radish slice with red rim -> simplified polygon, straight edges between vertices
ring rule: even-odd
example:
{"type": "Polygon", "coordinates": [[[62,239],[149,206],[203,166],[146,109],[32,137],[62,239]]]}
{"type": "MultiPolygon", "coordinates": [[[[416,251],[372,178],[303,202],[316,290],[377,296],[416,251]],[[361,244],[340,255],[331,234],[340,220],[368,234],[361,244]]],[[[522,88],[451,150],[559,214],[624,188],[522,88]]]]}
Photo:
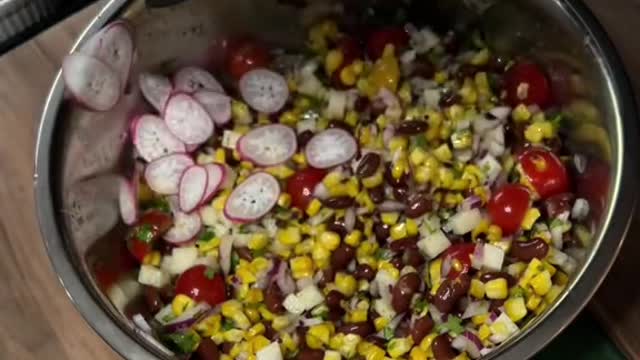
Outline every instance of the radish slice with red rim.
{"type": "Polygon", "coordinates": [[[214,129],[214,125],[210,117],[202,105],[189,95],[184,93],[177,93],[168,100],[164,114],[165,122],[172,133],[178,138],[188,145],[204,143],[207,139],[213,135],[214,129]]]}
{"type": "Polygon", "coordinates": [[[85,44],[80,49],[81,53],[94,57],[102,61],[111,67],[119,76],[121,82],[122,90],[126,86],[133,63],[134,55],[134,43],[131,28],[129,24],[123,21],[117,21],[112,23],[97,33],[85,44]]]}
{"type": "Polygon", "coordinates": [[[133,142],[139,154],[147,161],[151,161],[170,154],[177,153],[183,153],[186,151],[185,144],[173,135],[161,118],[153,115],[144,115],[135,120],[133,136],[133,142]]]}
{"type": "Polygon", "coordinates": [[[237,172],[232,168],[228,165],[224,164],[223,165],[219,165],[224,169],[224,175],[221,183],[219,187],[221,189],[219,190],[224,190],[233,188],[234,185],[237,178],[237,172]]]}
{"type": "Polygon", "coordinates": [[[182,211],[188,213],[195,209],[201,202],[206,192],[208,184],[208,172],[203,166],[194,165],[185,170],[180,180],[179,191],[179,204],[182,211]]]}
{"type": "Polygon", "coordinates": [[[186,152],[191,153],[192,153],[199,149],[202,144],[189,144],[191,145],[186,145],[186,152]]]}
{"type": "Polygon", "coordinates": [[[112,109],[117,103],[121,95],[121,82],[116,72],[105,63],[91,56],[75,53],[67,56],[64,60],[62,70],[64,79],[66,86],[76,101],[91,110],[98,111],[106,111],[112,109]]]}
{"type": "Polygon", "coordinates": [[[163,237],[169,243],[177,245],[181,245],[192,240],[200,231],[202,227],[202,223],[199,214],[196,212],[190,213],[178,212],[174,214],[174,226],[166,232],[163,237]]]}
{"type": "Polygon", "coordinates": [[[219,164],[207,164],[203,166],[206,170],[208,175],[208,181],[206,190],[202,200],[201,204],[208,202],[212,199],[214,195],[219,189],[223,181],[226,176],[226,168],[219,164]]]}
{"type": "Polygon", "coordinates": [[[314,136],[307,144],[305,148],[305,154],[310,166],[320,169],[327,169],[344,163],[350,160],[356,155],[358,148],[356,141],[347,131],[341,129],[333,128],[324,131],[314,136]]]}
{"type": "Polygon", "coordinates": [[[215,124],[223,125],[229,122],[232,116],[231,105],[231,101],[230,97],[220,93],[206,90],[202,90],[195,93],[194,97],[205,109],[215,124]]]}
{"type": "Polygon", "coordinates": [[[285,104],[289,96],[289,91],[287,83],[283,76],[267,69],[259,68],[250,71],[243,75],[239,82],[239,88],[242,97],[254,110],[268,114],[278,112],[285,104]]]}
{"type": "Polygon", "coordinates": [[[174,76],[173,80],[176,90],[181,92],[194,93],[200,90],[207,90],[215,92],[224,93],[224,90],[220,83],[210,73],[203,69],[196,67],[185,67],[178,71],[174,76]]]}
{"type": "Polygon", "coordinates": [[[256,128],[240,138],[237,145],[237,148],[241,156],[260,166],[273,166],[285,162],[294,155],[297,148],[297,137],[294,130],[286,126],[279,124],[273,124],[256,128]]]}
{"type": "Polygon", "coordinates": [[[122,219],[127,225],[131,225],[135,223],[138,218],[138,214],[137,199],[138,197],[137,184],[134,183],[125,179],[121,179],[119,187],[119,204],[120,212],[122,219]]]}
{"type": "Polygon", "coordinates": [[[147,101],[160,113],[162,113],[173,89],[170,80],[165,76],[147,73],[141,73],[139,76],[139,85],[142,93],[147,101]]]}
{"type": "Polygon", "coordinates": [[[183,173],[188,167],[194,165],[193,159],[189,156],[185,154],[172,154],[157,159],[148,164],[144,174],[145,179],[150,188],[157,193],[164,195],[173,195],[179,193],[180,184],[180,180],[183,173]]]}
{"type": "Polygon", "coordinates": [[[248,178],[233,190],[226,202],[224,210],[225,216],[233,221],[243,223],[250,222],[259,219],[268,213],[276,204],[281,191],[277,179],[268,173],[261,172],[253,175],[248,178]]]}

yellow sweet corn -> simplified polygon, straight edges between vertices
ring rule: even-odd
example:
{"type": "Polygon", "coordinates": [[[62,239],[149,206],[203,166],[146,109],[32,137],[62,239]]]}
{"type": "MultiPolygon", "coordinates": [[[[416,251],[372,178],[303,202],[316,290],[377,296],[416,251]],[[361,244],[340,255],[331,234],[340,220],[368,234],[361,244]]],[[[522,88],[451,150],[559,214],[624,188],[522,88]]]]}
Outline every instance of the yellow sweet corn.
{"type": "Polygon", "coordinates": [[[427,352],[423,350],[419,347],[415,347],[411,350],[410,355],[410,360],[423,360],[427,359],[427,352]]]}
{"type": "Polygon", "coordinates": [[[384,178],[383,173],[382,171],[377,171],[375,174],[369,177],[365,178],[362,179],[362,184],[365,188],[370,189],[378,186],[383,183],[384,178]]]}
{"type": "Polygon", "coordinates": [[[292,246],[298,244],[301,240],[301,235],[299,227],[290,226],[284,229],[279,229],[276,236],[277,240],[281,243],[288,246],[292,246]]]}
{"type": "Polygon", "coordinates": [[[408,235],[406,223],[397,223],[390,228],[390,236],[392,240],[399,240],[404,238],[408,235]]]}
{"type": "Polygon", "coordinates": [[[489,318],[489,314],[487,313],[484,314],[476,315],[472,317],[472,321],[474,325],[479,326],[486,323],[489,318]]]}
{"type": "Polygon", "coordinates": [[[469,77],[464,81],[463,85],[458,92],[462,100],[465,105],[471,105],[475,104],[478,100],[478,94],[475,88],[475,85],[469,77]]]}
{"type": "Polygon", "coordinates": [[[453,155],[448,145],[445,143],[440,146],[434,150],[433,149],[433,154],[436,158],[437,159],[442,162],[448,162],[452,160],[453,155]]]}
{"type": "Polygon", "coordinates": [[[307,277],[313,277],[313,263],[312,259],[307,256],[300,256],[290,259],[290,266],[294,279],[299,279],[307,277]]]}
{"type": "Polygon", "coordinates": [[[508,294],[508,288],[507,281],[503,278],[500,278],[488,281],[485,285],[485,290],[487,298],[492,299],[503,299],[507,298],[508,294]]]}
{"type": "Polygon", "coordinates": [[[273,318],[272,325],[273,329],[277,331],[280,331],[284,329],[290,325],[290,319],[288,316],[284,315],[282,316],[277,316],[273,318]]]}
{"type": "Polygon", "coordinates": [[[525,230],[531,230],[533,226],[537,220],[541,215],[540,211],[536,208],[530,208],[526,213],[522,221],[521,227],[525,230]]]}
{"type": "Polygon", "coordinates": [[[224,209],[226,201],[231,191],[227,189],[228,190],[225,190],[212,201],[212,205],[215,210],[221,211],[224,209]]]}
{"type": "Polygon", "coordinates": [[[314,241],[310,239],[303,241],[295,246],[294,251],[295,254],[299,256],[311,253],[314,247],[314,241]]]}
{"type": "Polygon", "coordinates": [[[243,331],[238,329],[231,329],[224,332],[223,333],[223,337],[226,342],[235,343],[242,341],[243,337],[243,331]]]}
{"type": "Polygon", "coordinates": [[[483,299],[485,294],[485,288],[484,283],[477,279],[472,279],[471,282],[469,292],[471,295],[478,299],[483,299]]]}
{"type": "Polygon", "coordinates": [[[312,216],[317,215],[320,210],[322,206],[322,204],[319,200],[314,198],[309,204],[306,210],[307,215],[312,216]]]}
{"type": "Polygon", "coordinates": [[[251,343],[252,353],[256,353],[262,349],[270,344],[270,340],[268,340],[265,336],[259,335],[254,337],[253,337],[250,342],[251,343]]]}
{"type": "Polygon", "coordinates": [[[399,279],[400,275],[400,271],[392,264],[388,261],[380,261],[378,265],[378,270],[381,271],[386,271],[389,275],[395,279],[399,279]]]}
{"type": "Polygon", "coordinates": [[[220,331],[221,325],[221,315],[211,315],[205,319],[198,322],[195,328],[202,336],[207,337],[211,337],[215,333],[220,331]]]}
{"type": "Polygon", "coordinates": [[[338,248],[341,240],[340,237],[341,236],[336,233],[331,231],[327,231],[327,232],[322,233],[319,238],[319,243],[327,249],[331,251],[332,251],[338,248]]]}
{"type": "Polygon", "coordinates": [[[249,304],[258,304],[260,303],[265,299],[262,292],[263,291],[257,288],[250,288],[248,292],[244,299],[245,302],[249,304]]]}
{"type": "Polygon", "coordinates": [[[474,55],[470,60],[470,64],[477,66],[482,66],[487,64],[490,58],[490,52],[488,48],[483,48],[474,54],[474,55]]]}
{"type": "Polygon", "coordinates": [[[292,338],[290,334],[285,332],[281,332],[283,333],[280,333],[281,341],[282,348],[287,352],[293,352],[297,349],[297,345],[296,341],[292,338]]]}
{"type": "Polygon", "coordinates": [[[361,240],[362,236],[362,232],[361,231],[356,229],[351,232],[345,236],[344,242],[348,245],[354,247],[356,247],[360,245],[361,240]]]}
{"type": "Polygon", "coordinates": [[[409,352],[413,346],[413,342],[412,338],[409,337],[405,338],[397,338],[391,339],[387,345],[387,351],[392,358],[398,358],[403,355],[409,352]]]}
{"type": "Polygon", "coordinates": [[[527,106],[523,104],[520,104],[514,109],[512,113],[512,117],[515,122],[525,122],[531,119],[532,115],[527,106]]]}
{"type": "Polygon", "coordinates": [[[566,285],[569,281],[569,279],[568,275],[561,271],[558,271],[554,276],[554,283],[555,283],[562,286],[566,285]]]}
{"type": "Polygon", "coordinates": [[[357,124],[359,120],[359,118],[358,113],[353,110],[349,110],[346,114],[344,120],[344,122],[348,125],[352,127],[355,127],[357,124]]]}
{"type": "Polygon", "coordinates": [[[257,280],[256,276],[249,270],[247,266],[238,266],[236,269],[236,275],[240,281],[244,284],[250,284],[256,282],[257,280]]]}
{"type": "Polygon", "coordinates": [[[324,356],[323,360],[341,360],[342,358],[341,354],[339,352],[330,350],[326,350],[324,354],[324,356]]]}
{"type": "Polygon", "coordinates": [[[263,319],[268,321],[272,321],[275,319],[275,315],[269,311],[266,307],[266,306],[263,305],[258,308],[258,311],[263,319]]]}
{"type": "Polygon", "coordinates": [[[377,346],[367,342],[366,344],[362,342],[361,346],[358,346],[358,353],[365,358],[365,360],[385,360],[385,350],[384,350],[377,346]]]}
{"type": "Polygon", "coordinates": [[[293,162],[299,166],[299,168],[305,168],[307,165],[306,156],[303,152],[299,152],[295,154],[292,157],[293,162]]]}
{"type": "Polygon", "coordinates": [[[526,305],[526,307],[527,309],[532,311],[536,309],[540,304],[542,300],[543,299],[539,296],[535,295],[530,295],[527,300],[526,305]]]}
{"type": "Polygon", "coordinates": [[[512,321],[516,322],[524,318],[527,314],[527,308],[523,297],[517,297],[511,298],[505,301],[504,305],[505,311],[507,315],[512,321]]]}
{"type": "Polygon", "coordinates": [[[254,234],[253,234],[247,245],[249,249],[254,250],[260,250],[264,248],[268,243],[269,241],[267,235],[263,233],[256,233],[254,234]]]}
{"type": "Polygon", "coordinates": [[[418,347],[422,350],[426,352],[428,352],[429,351],[434,340],[439,334],[435,333],[431,333],[423,338],[418,347]]]}
{"type": "Polygon", "coordinates": [[[322,269],[326,269],[330,264],[330,256],[331,252],[318,242],[315,242],[312,251],[312,258],[317,268],[322,269]]]}
{"type": "Polygon", "coordinates": [[[161,253],[158,251],[153,251],[143,257],[143,264],[145,265],[149,265],[158,267],[161,263],[162,257],[161,253]]]}
{"type": "Polygon", "coordinates": [[[340,272],[335,275],[335,283],[336,289],[346,296],[351,297],[355,292],[357,288],[357,283],[354,277],[348,274],[340,272]]]}
{"type": "Polygon", "coordinates": [[[429,275],[431,282],[432,286],[431,293],[435,294],[440,284],[441,276],[441,272],[442,260],[441,258],[437,258],[436,260],[430,262],[429,265],[429,275]]]}
{"type": "Polygon", "coordinates": [[[324,63],[325,73],[330,76],[341,66],[344,59],[344,54],[339,50],[335,49],[327,52],[324,63]]]}
{"type": "Polygon", "coordinates": [[[556,285],[552,285],[550,289],[546,294],[544,298],[547,303],[553,303],[557,297],[561,294],[564,289],[564,286],[556,285]]]}
{"type": "Polygon", "coordinates": [[[406,227],[407,235],[409,236],[413,236],[418,234],[419,230],[417,222],[413,219],[406,219],[405,223],[406,227]]]}
{"type": "Polygon", "coordinates": [[[553,125],[548,121],[544,121],[540,122],[535,122],[531,124],[526,128],[524,133],[525,139],[534,144],[541,143],[544,139],[548,139],[554,137],[554,132],[553,125]]]}
{"type": "Polygon", "coordinates": [[[368,311],[364,309],[358,309],[352,311],[347,314],[346,321],[352,323],[364,322],[367,321],[368,317],[368,311]]]}
{"type": "Polygon", "coordinates": [[[380,316],[376,318],[375,318],[373,322],[376,329],[376,331],[380,331],[384,329],[388,324],[390,320],[384,317],[380,316]]]}
{"type": "Polygon", "coordinates": [[[524,271],[519,281],[519,285],[524,288],[526,288],[533,277],[540,273],[544,268],[543,263],[539,259],[535,258],[530,261],[530,262],[524,271]]]}
{"type": "Polygon", "coordinates": [[[392,225],[396,224],[399,218],[399,213],[397,212],[386,212],[379,215],[381,216],[381,220],[384,224],[388,225],[392,225]]]}
{"type": "Polygon", "coordinates": [[[172,311],[175,316],[179,316],[183,314],[187,310],[195,306],[195,301],[187,296],[182,294],[178,294],[172,301],[172,311]]]}
{"type": "Polygon", "coordinates": [[[542,296],[546,295],[550,290],[552,285],[551,276],[549,272],[545,270],[541,272],[535,276],[531,279],[530,284],[536,294],[542,296]]]}
{"type": "Polygon", "coordinates": [[[434,74],[434,80],[440,85],[444,84],[448,79],[448,73],[445,71],[439,71],[434,74]]]}
{"type": "Polygon", "coordinates": [[[283,193],[279,196],[277,205],[283,208],[289,208],[291,204],[292,198],[291,200],[291,195],[287,193],[283,193]]]}

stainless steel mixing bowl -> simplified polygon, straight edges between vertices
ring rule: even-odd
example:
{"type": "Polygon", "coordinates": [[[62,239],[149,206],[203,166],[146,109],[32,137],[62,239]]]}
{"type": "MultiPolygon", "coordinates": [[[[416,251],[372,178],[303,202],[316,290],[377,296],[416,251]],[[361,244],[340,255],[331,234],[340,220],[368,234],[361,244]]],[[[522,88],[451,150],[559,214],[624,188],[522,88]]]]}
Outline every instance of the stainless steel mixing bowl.
{"type": "MultiPolygon", "coordinates": [[[[487,358],[522,359],[532,356],[566,327],[587,302],[606,275],[623,241],[634,206],[637,156],[632,145],[638,145],[634,100],[622,65],[608,38],[596,20],[581,2],[572,0],[472,1],[443,0],[428,2],[431,7],[416,15],[460,29],[475,22],[482,28],[495,52],[527,53],[552,68],[561,64],[571,79],[571,100],[564,105],[573,118],[570,141],[574,147],[603,159],[609,166],[609,186],[605,209],[597,224],[593,245],[572,278],[566,292],[546,312],[529,323],[522,332],[490,354],[487,358]]],[[[95,331],[123,357],[133,360],[169,357],[139,332],[121,314],[122,304],[112,304],[97,284],[95,277],[96,264],[106,268],[113,266],[114,252],[122,242],[123,226],[119,223],[114,174],[131,170],[126,160],[132,149],[126,144],[127,123],[140,99],[134,89],[114,110],[107,113],[90,113],[74,107],[66,101],[63,83],[58,75],[46,103],[38,136],[35,183],[38,214],[42,233],[52,262],[70,298],[95,331]]],[[[272,44],[289,48],[299,47],[303,44],[304,25],[327,12],[348,11],[349,7],[327,1],[313,1],[312,9],[305,10],[273,0],[190,0],[165,8],[149,9],[143,1],[111,0],[80,37],[79,44],[116,16],[128,18],[136,27],[138,50],[137,69],[165,68],[200,59],[206,51],[210,60],[215,57],[215,43],[234,33],[250,33],[272,44]]],[[[124,291],[136,292],[134,285],[124,291]]]]}

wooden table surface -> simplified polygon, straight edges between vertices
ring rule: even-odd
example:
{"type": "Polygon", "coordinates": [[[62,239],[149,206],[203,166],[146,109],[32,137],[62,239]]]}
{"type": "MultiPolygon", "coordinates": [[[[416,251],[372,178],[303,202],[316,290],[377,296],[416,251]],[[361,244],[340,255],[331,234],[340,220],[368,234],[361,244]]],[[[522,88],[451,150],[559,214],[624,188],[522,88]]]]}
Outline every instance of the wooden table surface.
{"type": "MultiPolygon", "coordinates": [[[[0,352],[3,358],[15,360],[66,359],[114,360],[120,358],[90,328],[75,310],[58,281],[52,269],[42,242],[35,217],[32,181],[35,136],[42,105],[62,58],[79,32],[98,9],[94,6],[77,15],[0,59],[0,196],[0,283],[5,287],[0,293],[0,352]]],[[[609,333],[630,358],[640,358],[640,300],[640,289],[637,285],[640,272],[635,260],[640,253],[640,247],[633,234],[640,234],[640,222],[637,222],[613,270],[591,304],[591,308],[602,321],[609,333]]],[[[590,0],[587,1],[607,28],[622,53],[628,70],[635,82],[636,91],[640,90],[640,46],[632,27],[640,16],[640,0],[590,0]]]]}

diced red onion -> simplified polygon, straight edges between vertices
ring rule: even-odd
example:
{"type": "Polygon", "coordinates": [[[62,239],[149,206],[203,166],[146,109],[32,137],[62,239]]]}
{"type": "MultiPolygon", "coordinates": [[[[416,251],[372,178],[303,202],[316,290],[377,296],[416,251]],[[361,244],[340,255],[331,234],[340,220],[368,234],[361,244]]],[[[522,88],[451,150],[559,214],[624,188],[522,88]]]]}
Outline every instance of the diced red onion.
{"type": "Polygon", "coordinates": [[[356,219],[356,215],[355,210],[352,206],[345,211],[345,227],[348,232],[352,232],[355,227],[356,219]]]}
{"type": "Polygon", "coordinates": [[[465,319],[473,317],[473,316],[485,314],[489,312],[489,309],[490,305],[488,301],[476,301],[468,304],[462,316],[462,319],[465,319]]]}
{"type": "Polygon", "coordinates": [[[280,289],[285,296],[295,292],[296,288],[296,285],[293,279],[289,273],[288,265],[286,261],[281,261],[279,265],[278,270],[275,276],[275,280],[280,289]]]}
{"type": "Polygon", "coordinates": [[[381,100],[386,106],[385,115],[391,119],[399,119],[402,114],[402,109],[399,101],[397,97],[392,92],[387,89],[383,87],[378,93],[377,98],[381,100]]]}
{"type": "Polygon", "coordinates": [[[146,333],[151,333],[152,331],[151,327],[141,314],[137,314],[132,317],[132,319],[133,323],[141,330],[146,333]]]}
{"type": "Polygon", "coordinates": [[[472,332],[467,330],[462,335],[467,339],[467,343],[466,350],[470,357],[475,359],[480,357],[481,355],[480,351],[483,347],[482,343],[478,337],[472,332]]]}
{"type": "Polygon", "coordinates": [[[472,267],[478,270],[482,269],[482,267],[484,263],[484,243],[480,242],[478,242],[475,247],[474,250],[471,261],[472,263],[472,267]]]}
{"type": "Polygon", "coordinates": [[[463,201],[460,205],[460,206],[459,210],[464,211],[470,210],[474,208],[478,208],[480,207],[482,203],[482,199],[475,195],[471,195],[463,200],[463,201]]]}
{"type": "Polygon", "coordinates": [[[185,311],[182,315],[171,321],[165,325],[165,330],[170,333],[181,331],[188,329],[199,319],[201,314],[208,311],[211,307],[206,303],[200,303],[192,308],[185,311]]]}
{"type": "Polygon", "coordinates": [[[400,211],[404,210],[406,206],[402,203],[397,201],[389,200],[387,200],[378,205],[378,209],[382,212],[391,212],[400,211]]]}

